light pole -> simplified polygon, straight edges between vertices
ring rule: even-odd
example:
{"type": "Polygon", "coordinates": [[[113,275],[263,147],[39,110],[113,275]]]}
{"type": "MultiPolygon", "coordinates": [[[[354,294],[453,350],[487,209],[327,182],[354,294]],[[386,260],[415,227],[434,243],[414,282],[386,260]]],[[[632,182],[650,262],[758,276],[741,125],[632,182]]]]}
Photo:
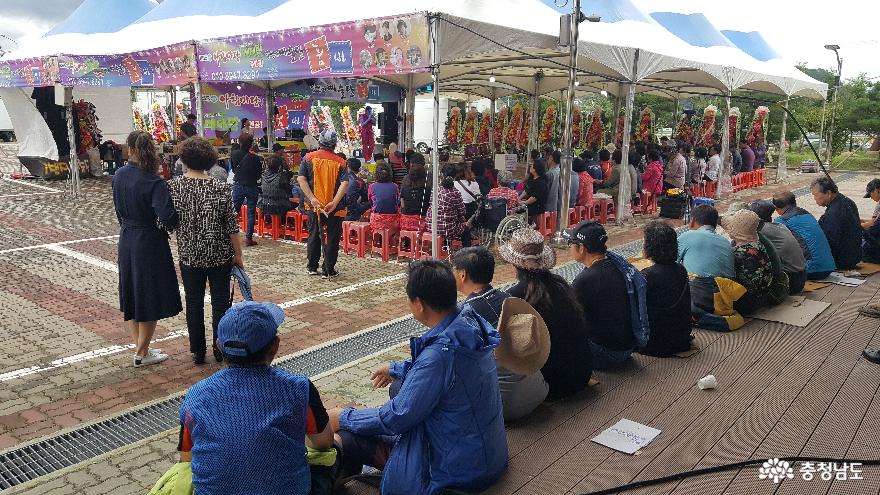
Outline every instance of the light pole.
{"type": "Polygon", "coordinates": [[[829,128],[829,133],[826,145],[826,160],[830,168],[831,165],[832,155],[833,135],[834,131],[836,111],[836,107],[839,89],[841,82],[842,60],[839,55],[840,46],[835,44],[828,44],[823,47],[834,52],[837,60],[837,75],[836,73],[834,92],[832,98],[832,103],[831,118],[829,128]]]}

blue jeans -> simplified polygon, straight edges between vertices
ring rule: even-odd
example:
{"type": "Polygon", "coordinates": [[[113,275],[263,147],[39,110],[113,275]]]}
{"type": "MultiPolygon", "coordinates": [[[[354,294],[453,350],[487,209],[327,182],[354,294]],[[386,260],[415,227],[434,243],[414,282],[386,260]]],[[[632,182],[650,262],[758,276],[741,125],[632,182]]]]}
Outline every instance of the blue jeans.
{"type": "Polygon", "coordinates": [[[256,209],[259,193],[257,186],[249,186],[236,183],[233,185],[232,196],[236,213],[240,212],[241,207],[243,203],[247,205],[247,226],[246,239],[251,240],[253,236],[255,221],[256,209]]]}
{"type": "Polygon", "coordinates": [[[620,368],[630,359],[633,350],[621,351],[611,350],[591,340],[589,342],[591,350],[592,356],[593,369],[598,370],[608,370],[620,368]]]}

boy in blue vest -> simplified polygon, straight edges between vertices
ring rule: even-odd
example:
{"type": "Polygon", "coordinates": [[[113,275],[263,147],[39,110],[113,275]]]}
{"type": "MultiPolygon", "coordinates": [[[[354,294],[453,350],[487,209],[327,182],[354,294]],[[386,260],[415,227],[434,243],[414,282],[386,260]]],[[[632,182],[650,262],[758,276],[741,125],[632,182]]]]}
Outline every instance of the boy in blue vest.
{"type": "MultiPolygon", "coordinates": [[[[182,462],[191,462],[194,491],[201,495],[244,493],[303,495],[328,492],[332,488],[331,467],[310,465],[306,458],[306,446],[319,451],[333,448],[333,432],[328,426],[328,416],[316,388],[308,378],[270,366],[279,348],[278,328],[284,319],[283,309],[272,303],[242,302],[231,307],[219,322],[218,341],[228,367],[197,383],[187,392],[180,413],[181,430],[178,448],[182,462]]],[[[323,463],[333,465],[335,456],[330,461],[323,463]]]]}

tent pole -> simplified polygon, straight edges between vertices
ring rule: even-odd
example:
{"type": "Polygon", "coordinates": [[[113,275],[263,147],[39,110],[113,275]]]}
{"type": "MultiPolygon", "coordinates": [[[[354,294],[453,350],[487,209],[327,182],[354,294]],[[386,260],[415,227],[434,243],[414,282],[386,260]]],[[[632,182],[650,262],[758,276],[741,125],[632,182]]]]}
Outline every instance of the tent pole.
{"type": "Polygon", "coordinates": [[[570,17],[571,21],[570,32],[572,37],[568,41],[569,45],[568,84],[566,96],[566,110],[562,132],[562,157],[560,165],[559,184],[558,215],[556,225],[556,243],[564,242],[563,231],[568,228],[572,165],[573,160],[572,141],[573,114],[575,97],[575,85],[577,78],[576,68],[577,64],[578,51],[580,7],[581,0],[573,0],[573,13],[570,17]]]}
{"type": "Polygon", "coordinates": [[[172,141],[176,140],[178,139],[177,130],[177,96],[176,91],[174,85],[170,86],[172,115],[173,123],[170,127],[170,133],[172,141]]]}
{"type": "Polygon", "coordinates": [[[404,141],[405,145],[404,149],[415,149],[414,132],[414,119],[415,99],[414,74],[408,74],[405,114],[405,123],[404,127],[405,137],[404,141]]]}
{"type": "Polygon", "coordinates": [[[617,90],[616,94],[614,98],[613,109],[613,133],[609,141],[616,146],[616,137],[619,131],[618,127],[619,125],[619,116],[621,108],[620,98],[623,91],[623,84],[618,82],[617,86],[617,90]]]}
{"type": "MultiPolygon", "coordinates": [[[[540,80],[543,76],[543,73],[539,71],[534,75],[534,90],[531,96],[529,112],[530,125],[525,159],[528,164],[532,150],[538,148],[537,139],[537,126],[536,122],[538,113],[539,99],[538,95],[540,80]]],[[[514,143],[514,147],[516,147],[518,143],[514,143]]]]}
{"type": "Polygon", "coordinates": [[[672,119],[670,139],[673,139],[675,132],[678,117],[679,109],[679,103],[680,93],[676,91],[676,95],[673,116],[672,114],[672,119]]]}
{"type": "Polygon", "coordinates": [[[194,97],[195,101],[195,111],[197,118],[197,122],[198,134],[201,138],[205,136],[204,126],[203,111],[201,89],[201,85],[199,80],[196,80],[193,84],[194,97]]]}
{"type": "Polygon", "coordinates": [[[77,144],[75,134],[75,118],[73,108],[73,87],[64,87],[64,104],[65,108],[68,134],[68,139],[70,144],[69,155],[69,164],[70,176],[68,181],[69,185],[68,191],[71,197],[77,197],[79,194],[79,169],[77,151],[77,144]]]}
{"type": "Polygon", "coordinates": [[[716,190],[716,199],[721,199],[723,194],[728,194],[733,192],[732,188],[731,173],[732,157],[730,149],[731,145],[729,137],[729,119],[731,107],[731,92],[729,89],[725,98],[726,111],[723,124],[722,147],[722,168],[719,177],[719,186],[716,190]]]}
{"type": "Polygon", "coordinates": [[[267,133],[266,131],[267,144],[267,148],[271,150],[275,142],[274,110],[275,106],[275,100],[271,85],[271,81],[267,81],[266,86],[266,115],[267,119],[266,123],[267,133]]]}
{"type": "Polygon", "coordinates": [[[440,100],[439,85],[440,78],[439,63],[439,16],[435,15],[430,18],[432,75],[433,79],[433,125],[432,148],[432,190],[431,211],[432,257],[438,260],[440,256],[440,248],[438,240],[438,191],[440,179],[439,170],[440,166],[439,153],[440,100]]]}
{"type": "Polygon", "coordinates": [[[620,226],[626,221],[632,218],[631,206],[632,190],[638,184],[633,184],[629,172],[629,157],[630,139],[635,93],[635,83],[638,73],[638,67],[640,54],[640,50],[636,49],[634,55],[631,79],[627,86],[627,95],[625,105],[625,116],[623,124],[623,131],[621,149],[621,164],[620,183],[617,201],[617,214],[616,221],[620,226]]]}
{"type": "Polygon", "coordinates": [[[494,155],[494,134],[496,122],[495,112],[496,110],[496,89],[493,87],[491,90],[490,106],[489,110],[490,116],[490,129],[488,135],[488,145],[490,154],[494,155]]]}
{"type": "Polygon", "coordinates": [[[823,139],[824,141],[827,149],[827,139],[825,139],[824,130],[826,117],[827,99],[827,94],[825,99],[823,99],[822,116],[820,127],[820,131],[819,136],[820,139],[819,146],[821,148],[823,139]]]}
{"type": "Polygon", "coordinates": [[[787,111],[789,106],[790,96],[787,96],[784,104],[786,111],[783,113],[780,140],[779,156],[776,181],[778,182],[784,178],[787,174],[787,152],[785,147],[787,128],[787,121],[788,115],[787,111]]]}

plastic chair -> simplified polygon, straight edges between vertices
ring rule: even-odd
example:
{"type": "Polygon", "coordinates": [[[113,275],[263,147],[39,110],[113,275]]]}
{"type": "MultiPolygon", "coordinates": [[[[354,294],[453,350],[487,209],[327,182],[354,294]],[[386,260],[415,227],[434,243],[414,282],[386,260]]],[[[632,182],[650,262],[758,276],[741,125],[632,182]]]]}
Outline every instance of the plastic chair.
{"type": "Polygon", "coordinates": [[[260,222],[260,227],[258,235],[262,238],[267,233],[271,236],[272,240],[278,240],[283,236],[284,230],[282,226],[280,215],[262,215],[260,222]],[[268,231],[266,228],[268,224],[268,231]]]}
{"type": "Polygon", "coordinates": [[[291,210],[286,213],[283,234],[284,238],[290,237],[294,240],[298,240],[298,233],[304,220],[304,216],[299,211],[291,210]]]}
{"type": "Polygon", "coordinates": [[[257,237],[262,237],[265,233],[265,224],[264,224],[261,210],[258,206],[255,210],[256,214],[255,215],[255,227],[257,237]]]}
{"type": "Polygon", "coordinates": [[[422,252],[420,244],[420,238],[423,232],[402,230],[399,233],[397,251],[397,257],[399,261],[402,258],[408,258],[412,260],[419,260],[422,256],[422,252]]]}
{"type": "Polygon", "coordinates": [[[296,232],[295,239],[299,242],[304,242],[308,239],[309,235],[309,215],[305,214],[301,214],[301,219],[300,223],[296,232]]]}
{"type": "Polygon", "coordinates": [[[372,231],[371,239],[372,243],[370,250],[371,258],[373,254],[381,254],[383,262],[387,262],[392,254],[397,254],[397,248],[399,241],[399,230],[385,228],[372,231]]]}
{"type": "Polygon", "coordinates": [[[247,205],[242,204],[240,208],[239,217],[239,224],[241,232],[245,232],[247,227],[247,205]]]}
{"type": "Polygon", "coordinates": [[[597,210],[594,217],[598,217],[599,224],[605,224],[610,220],[616,219],[616,206],[613,199],[609,198],[599,198],[594,200],[597,210]],[[609,207],[613,209],[613,213],[609,214],[609,207]]]}
{"type": "MultiPolygon", "coordinates": [[[[422,258],[433,258],[432,245],[432,237],[431,232],[426,232],[421,233],[419,248],[421,252],[420,254],[422,258]]],[[[438,233],[438,240],[441,252],[448,251],[446,244],[446,238],[438,233]]]]}
{"type": "Polygon", "coordinates": [[[351,250],[355,250],[358,257],[365,257],[366,253],[371,248],[371,231],[370,224],[366,222],[343,222],[344,226],[343,235],[345,239],[344,244],[344,251],[347,255],[351,250]]]}
{"type": "Polygon", "coordinates": [[[537,227],[539,232],[545,237],[552,235],[555,231],[557,216],[557,212],[545,212],[540,215],[537,227]]]}

